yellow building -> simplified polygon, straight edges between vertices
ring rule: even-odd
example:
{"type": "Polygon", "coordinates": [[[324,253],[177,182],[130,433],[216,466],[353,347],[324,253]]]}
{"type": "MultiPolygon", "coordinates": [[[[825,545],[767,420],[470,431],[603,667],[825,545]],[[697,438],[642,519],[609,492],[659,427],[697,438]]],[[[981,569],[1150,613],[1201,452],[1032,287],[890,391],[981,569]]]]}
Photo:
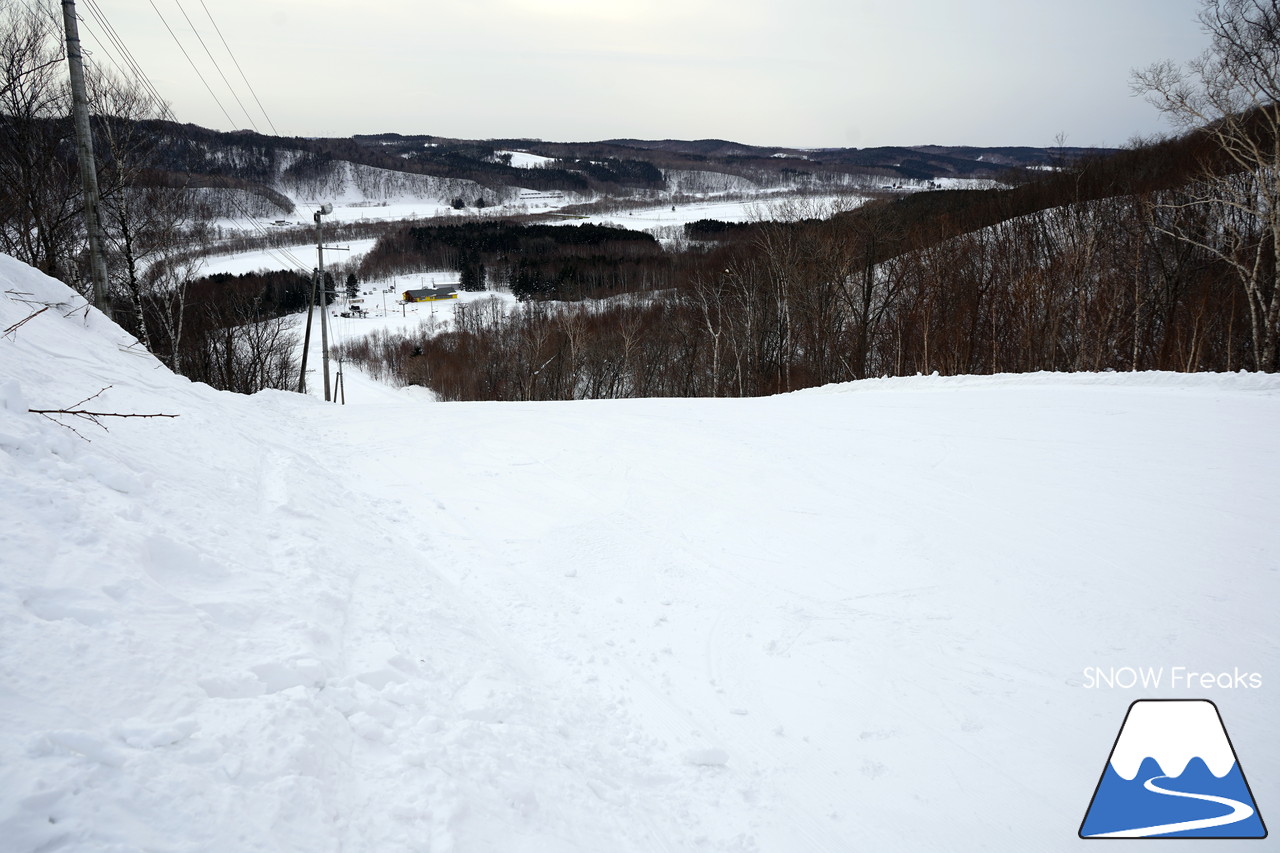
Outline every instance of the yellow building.
{"type": "Polygon", "coordinates": [[[456,288],[447,286],[414,290],[407,290],[403,292],[403,301],[407,303],[430,302],[458,298],[456,288]]]}

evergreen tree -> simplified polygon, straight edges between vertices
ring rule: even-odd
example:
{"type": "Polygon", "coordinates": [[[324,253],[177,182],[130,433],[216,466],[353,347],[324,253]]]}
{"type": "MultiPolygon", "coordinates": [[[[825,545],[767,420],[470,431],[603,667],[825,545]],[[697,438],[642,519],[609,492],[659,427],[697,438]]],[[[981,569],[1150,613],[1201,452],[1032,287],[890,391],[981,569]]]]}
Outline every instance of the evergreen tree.
{"type": "Polygon", "coordinates": [[[470,248],[462,252],[460,256],[460,289],[465,291],[478,292],[486,289],[484,265],[480,263],[478,253],[470,248]]]}

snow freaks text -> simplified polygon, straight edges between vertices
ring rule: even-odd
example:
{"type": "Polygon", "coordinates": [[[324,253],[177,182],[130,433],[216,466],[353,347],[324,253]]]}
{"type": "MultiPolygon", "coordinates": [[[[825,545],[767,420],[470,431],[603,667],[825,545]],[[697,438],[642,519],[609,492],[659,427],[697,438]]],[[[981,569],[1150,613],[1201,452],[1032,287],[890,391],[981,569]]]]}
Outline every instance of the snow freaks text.
{"type": "Polygon", "coordinates": [[[1183,666],[1161,667],[1085,667],[1084,672],[1084,689],[1103,689],[1107,688],[1130,689],[1140,687],[1144,689],[1173,689],[1204,690],[1259,689],[1263,688],[1263,676],[1257,672],[1246,672],[1235,666],[1229,671],[1201,671],[1183,666]]]}

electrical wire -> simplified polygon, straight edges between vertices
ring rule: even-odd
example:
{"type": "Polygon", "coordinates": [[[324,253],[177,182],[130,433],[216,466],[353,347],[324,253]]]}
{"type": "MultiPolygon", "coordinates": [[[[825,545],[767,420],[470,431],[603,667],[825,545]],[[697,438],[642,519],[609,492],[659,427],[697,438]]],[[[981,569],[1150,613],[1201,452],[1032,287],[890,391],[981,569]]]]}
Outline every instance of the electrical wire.
{"type": "MultiPolygon", "coordinates": [[[[86,27],[86,31],[98,45],[102,53],[113,66],[126,78],[130,78],[143,87],[144,91],[154,104],[161,117],[171,122],[178,123],[178,118],[139,63],[134,55],[95,0],[82,0],[95,22],[95,27],[86,27]],[[94,30],[99,29],[105,35],[105,39],[94,30]],[[120,59],[113,55],[113,51],[120,59]],[[107,48],[108,43],[112,49],[107,48]]],[[[238,196],[236,188],[228,188],[226,199],[239,216],[233,214],[223,218],[244,233],[255,233],[264,237],[270,236],[270,232],[255,215],[250,212],[238,196]]],[[[315,266],[304,262],[295,255],[290,247],[266,246],[261,251],[287,268],[291,266],[301,273],[310,275],[315,266]]],[[[229,115],[169,25],[152,1],[153,8],[206,87],[225,116],[231,121],[229,115]]],[[[45,13],[55,20],[58,14],[51,8],[45,8],[45,13]]],[[[22,0],[28,9],[35,12],[28,0],[22,0]]],[[[84,18],[77,14],[77,19],[81,24],[85,24],[84,18]]],[[[246,116],[252,125],[253,121],[245,109],[246,116]]],[[[230,83],[223,74],[224,80],[230,89],[230,83]]],[[[271,124],[270,119],[263,109],[263,114],[271,124]]],[[[237,100],[243,111],[244,107],[237,96],[237,100]]]]}
{"type": "Polygon", "coordinates": [[[200,0],[201,5],[232,60],[267,122],[276,136],[281,136],[255,91],[226,40],[204,1],[200,0]]]}
{"type": "MultiPolygon", "coordinates": [[[[98,44],[98,53],[102,54],[118,72],[121,79],[138,81],[138,73],[116,46],[115,53],[120,55],[119,60],[107,46],[112,41],[109,33],[105,39],[96,32],[94,27],[82,20],[80,29],[98,44]]],[[[147,83],[140,83],[142,96],[148,109],[163,117],[167,107],[157,92],[153,91],[147,83]]],[[[102,67],[102,63],[98,62],[94,53],[86,52],[89,63],[102,67]]]]}
{"type": "MultiPolygon", "coordinates": [[[[170,107],[159,94],[149,77],[137,62],[124,42],[94,0],[85,0],[102,27],[107,32],[120,53],[127,57],[130,66],[134,71],[134,77],[154,96],[164,118],[177,123],[178,119],[170,107]]],[[[239,214],[225,217],[230,223],[246,233],[257,233],[262,236],[269,236],[269,231],[247,208],[240,200],[234,188],[230,188],[226,199],[239,214]]],[[[310,274],[312,267],[302,261],[286,247],[264,247],[264,253],[275,259],[287,268],[291,266],[302,272],[310,274]]]]}
{"type": "Polygon", "coordinates": [[[227,120],[229,127],[234,128],[236,123],[232,118],[187,51],[153,0],[148,1],[157,14],[184,56],[227,120]]]}
{"type": "MultiPolygon", "coordinates": [[[[263,236],[269,236],[269,232],[238,198],[234,188],[229,188],[227,199],[243,219],[232,215],[224,218],[245,233],[256,232],[263,236]]],[[[266,246],[262,251],[287,268],[291,266],[305,273],[310,273],[310,267],[294,255],[288,248],[266,246]]],[[[176,118],[165,102],[161,99],[148,78],[144,76],[137,80],[157,102],[165,117],[176,122],[176,118]]],[[[89,28],[85,29],[98,42],[103,54],[126,77],[136,77],[141,71],[134,62],[130,67],[139,69],[133,74],[126,72],[106,48],[101,38],[89,28]]],[[[117,50],[124,46],[119,41],[117,50]]]]}
{"type": "Polygon", "coordinates": [[[220,76],[252,127],[256,132],[260,132],[256,123],[249,114],[243,103],[223,72],[220,65],[213,55],[179,0],[174,0],[184,18],[191,27],[194,34],[220,76]]]}
{"type": "MultiPolygon", "coordinates": [[[[125,77],[132,77],[148,94],[162,118],[176,121],[168,104],[156,88],[137,60],[94,0],[83,0],[97,24],[103,31],[129,69],[130,73],[125,73],[125,77]]],[[[102,40],[95,35],[95,40],[103,47],[102,40]]]]}

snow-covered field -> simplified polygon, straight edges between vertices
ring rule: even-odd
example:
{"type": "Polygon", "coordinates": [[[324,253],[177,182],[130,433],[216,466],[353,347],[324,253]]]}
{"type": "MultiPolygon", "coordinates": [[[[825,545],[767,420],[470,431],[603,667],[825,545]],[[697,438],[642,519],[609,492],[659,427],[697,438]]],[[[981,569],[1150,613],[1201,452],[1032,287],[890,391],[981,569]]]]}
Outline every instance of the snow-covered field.
{"type": "MultiPolygon", "coordinates": [[[[446,202],[427,199],[403,199],[380,204],[355,204],[333,203],[333,211],[324,218],[325,224],[412,220],[428,218],[455,217],[497,216],[528,212],[531,205],[522,203],[482,208],[467,207],[457,210],[446,202]]],[[[294,227],[311,227],[313,223],[312,215],[324,201],[300,200],[295,213],[276,219],[264,218],[252,221],[246,218],[216,220],[215,224],[228,233],[258,234],[275,227],[275,222],[282,222],[294,227]]]]}
{"type": "Polygon", "coordinates": [[[510,165],[517,168],[538,168],[545,167],[549,164],[555,162],[553,158],[522,151],[513,151],[497,151],[496,154],[500,156],[506,155],[510,157],[510,165]]]}
{"type": "MultiPolygon", "coordinates": [[[[575,216],[549,221],[553,224],[577,225],[585,223],[618,226],[668,237],[672,229],[703,219],[737,222],[795,218],[799,216],[828,216],[837,211],[855,208],[866,199],[850,194],[799,196],[784,193],[762,194],[755,198],[715,198],[654,205],[587,216],[575,216]]],[[[425,212],[422,204],[407,204],[370,208],[344,208],[338,205],[325,223],[357,221],[366,216],[392,220],[449,215],[472,217],[479,214],[501,216],[513,213],[550,213],[571,203],[571,198],[547,199],[542,197],[513,206],[488,208],[484,211],[469,209],[458,211],[445,207],[425,212]]],[[[279,248],[210,256],[205,260],[201,275],[297,268],[290,258],[279,248]]],[[[335,257],[341,261],[356,260],[373,247],[375,239],[340,242],[334,244],[348,249],[335,257]]],[[[315,244],[310,242],[286,247],[287,251],[307,264],[314,264],[315,244]]],[[[229,232],[244,226],[229,222],[224,224],[229,232]]]]}
{"type": "Polygon", "coordinates": [[[705,219],[733,222],[784,220],[807,216],[828,217],[834,212],[856,208],[866,199],[848,194],[813,196],[799,196],[783,193],[772,195],[762,193],[756,198],[709,199],[673,204],[656,204],[652,206],[575,218],[565,220],[566,224],[588,223],[611,225],[655,233],[664,233],[661,229],[683,225],[705,219]]]}
{"type": "Polygon", "coordinates": [[[0,338],[0,843],[4,851],[631,851],[1066,850],[1078,847],[1077,830],[1130,701],[1159,696],[1216,700],[1264,819],[1280,804],[1280,741],[1275,737],[1280,541],[1275,532],[1280,378],[1254,375],[1044,375],[866,381],[771,398],[441,405],[393,388],[346,407],[276,391],[243,398],[176,378],[62,285],[0,255],[0,330],[56,304],[0,338]],[[91,411],[180,415],[173,419],[63,419],[89,441],[29,410],[69,406],[104,388],[91,411]],[[1159,688],[1097,688],[1088,667],[1164,667],[1159,688]],[[1261,687],[1168,684],[1172,666],[1203,673],[1259,673],[1261,687]]]}
{"type": "MultiPolygon", "coordinates": [[[[296,269],[293,259],[315,266],[316,260],[316,244],[311,242],[286,247],[208,256],[204,260],[200,275],[211,275],[223,273],[240,274],[264,270],[296,269]]],[[[338,246],[342,250],[339,254],[327,253],[326,264],[336,261],[343,262],[357,260],[373,248],[376,238],[350,241],[327,241],[326,246],[338,246]]]]}

